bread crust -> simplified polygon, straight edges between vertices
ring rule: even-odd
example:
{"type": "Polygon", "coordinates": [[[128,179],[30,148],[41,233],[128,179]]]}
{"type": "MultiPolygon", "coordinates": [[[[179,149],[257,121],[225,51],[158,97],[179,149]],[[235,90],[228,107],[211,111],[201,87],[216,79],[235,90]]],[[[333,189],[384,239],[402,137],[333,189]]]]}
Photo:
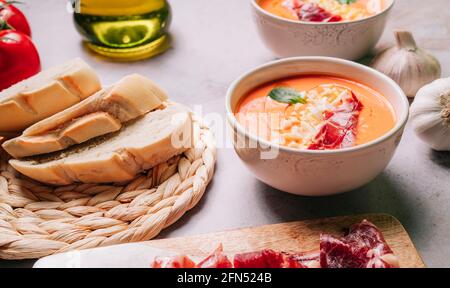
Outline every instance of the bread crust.
{"type": "MultiPolygon", "coordinates": [[[[127,144],[109,151],[102,151],[88,154],[96,157],[80,156],[68,158],[61,154],[59,159],[41,163],[33,161],[10,160],[10,164],[19,172],[35,180],[52,185],[67,185],[78,182],[85,183],[99,183],[122,182],[134,179],[138,173],[149,169],[168,160],[173,157],[182,153],[192,147],[192,121],[191,114],[187,109],[183,108],[177,112],[177,121],[166,121],[170,133],[159,138],[142,144],[137,145],[126,139],[122,142],[127,144]],[[183,139],[176,144],[173,139],[183,139]]],[[[145,131],[146,127],[142,126],[139,131],[143,136],[143,141],[145,141],[145,135],[151,136],[151,131],[145,131]]],[[[126,126],[119,133],[126,135],[126,126]]],[[[148,113],[145,117],[152,117],[151,113],[159,113],[164,111],[148,113]]]]}
{"type": "Polygon", "coordinates": [[[63,65],[52,68],[53,75],[43,76],[51,73],[46,71],[21,82],[1,92],[0,97],[0,135],[11,132],[19,132],[33,124],[73,105],[90,96],[100,90],[101,86],[99,78],[93,69],[80,59],[75,59],[63,65]]]}
{"type": "Polygon", "coordinates": [[[137,74],[133,74],[125,77],[113,86],[98,92],[94,95],[67,109],[33,125],[23,132],[22,136],[15,138],[4,143],[3,148],[13,157],[20,158],[60,151],[73,145],[82,143],[96,137],[120,130],[123,123],[127,122],[161,107],[167,98],[166,94],[147,78],[137,74]]]}

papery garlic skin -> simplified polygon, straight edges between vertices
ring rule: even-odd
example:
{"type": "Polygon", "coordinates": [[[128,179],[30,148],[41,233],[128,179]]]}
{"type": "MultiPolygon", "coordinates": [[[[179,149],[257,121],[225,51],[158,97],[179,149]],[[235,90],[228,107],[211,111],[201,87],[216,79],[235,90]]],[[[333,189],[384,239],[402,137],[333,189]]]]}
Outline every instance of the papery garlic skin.
{"type": "Polygon", "coordinates": [[[407,31],[396,31],[395,34],[397,45],[382,52],[373,60],[371,66],[377,70],[387,75],[398,83],[408,97],[414,97],[420,88],[441,77],[441,67],[438,60],[432,55],[426,51],[417,47],[417,45],[411,33],[407,31]]]}
{"type": "Polygon", "coordinates": [[[450,151],[450,78],[443,78],[435,81],[419,90],[411,107],[411,113],[410,120],[414,130],[419,137],[437,151],[450,151]]]}

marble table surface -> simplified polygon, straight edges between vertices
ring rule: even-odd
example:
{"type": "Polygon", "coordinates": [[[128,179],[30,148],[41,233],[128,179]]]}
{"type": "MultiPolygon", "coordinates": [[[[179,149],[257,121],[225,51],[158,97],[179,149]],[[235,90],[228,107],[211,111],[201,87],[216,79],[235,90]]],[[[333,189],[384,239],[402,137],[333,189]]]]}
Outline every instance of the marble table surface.
{"type": "MultiPolygon", "coordinates": [[[[256,180],[242,164],[224,136],[218,139],[219,144],[217,168],[214,179],[200,204],[174,225],[163,232],[158,238],[182,236],[252,226],[323,217],[367,213],[389,213],[398,218],[407,229],[428,267],[450,267],[450,153],[433,152],[415,136],[408,125],[403,139],[392,163],[379,177],[365,187],[337,196],[321,198],[309,198],[290,195],[275,190],[256,180]]],[[[225,115],[225,93],[230,83],[242,73],[256,66],[275,59],[259,40],[252,22],[248,0],[171,0],[174,15],[171,30],[174,40],[173,48],[161,56],[149,60],[133,63],[121,63],[109,62],[95,56],[84,49],[64,0],[22,0],[26,3],[23,9],[29,18],[34,31],[34,39],[41,55],[44,68],[57,64],[74,57],[82,57],[97,70],[106,84],[113,83],[126,74],[137,72],[150,77],[166,90],[173,100],[195,106],[201,105],[203,115],[225,115]]],[[[414,32],[418,43],[435,54],[442,63],[444,76],[450,77],[450,2],[446,0],[398,0],[380,44],[384,46],[392,42],[392,31],[396,29],[408,29],[414,32]]],[[[0,267],[31,267],[34,261],[0,261],[0,267]]],[[[226,127],[224,120],[218,127],[226,127]]]]}

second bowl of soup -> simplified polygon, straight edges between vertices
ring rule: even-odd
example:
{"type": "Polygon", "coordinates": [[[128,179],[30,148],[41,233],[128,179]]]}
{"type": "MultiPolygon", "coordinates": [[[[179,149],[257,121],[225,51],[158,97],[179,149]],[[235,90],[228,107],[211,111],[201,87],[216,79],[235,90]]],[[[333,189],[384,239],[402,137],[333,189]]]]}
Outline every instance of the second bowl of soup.
{"type": "Polygon", "coordinates": [[[397,84],[386,76],[370,68],[349,61],[324,57],[301,57],[282,60],[267,64],[252,71],[239,78],[229,89],[227,99],[228,119],[233,131],[234,146],[238,155],[257,178],[269,185],[283,191],[306,196],[319,196],[339,193],[351,190],[367,184],[383,171],[390,161],[401,138],[408,115],[409,104],[407,98],[397,84]]]}
{"type": "Polygon", "coordinates": [[[333,0],[252,0],[254,18],[261,38],[267,47],[280,57],[304,56],[328,56],[354,60],[362,58],[375,46],[382,34],[390,11],[394,4],[394,0],[353,0],[349,1],[333,0]]]}

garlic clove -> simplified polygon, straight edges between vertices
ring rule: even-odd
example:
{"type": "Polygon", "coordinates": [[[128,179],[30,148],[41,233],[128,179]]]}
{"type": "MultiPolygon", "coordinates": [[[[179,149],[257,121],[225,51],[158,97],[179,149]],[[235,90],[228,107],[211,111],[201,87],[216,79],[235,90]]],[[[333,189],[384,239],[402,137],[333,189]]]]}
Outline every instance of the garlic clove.
{"type": "Polygon", "coordinates": [[[410,122],[415,132],[420,138],[434,149],[438,151],[450,151],[450,78],[443,78],[435,81],[423,87],[417,94],[411,107],[410,122]]]}
{"type": "Polygon", "coordinates": [[[387,75],[398,83],[408,97],[414,97],[420,88],[441,77],[441,67],[438,60],[432,55],[426,51],[418,47],[412,34],[407,31],[395,31],[396,46],[386,49],[374,58],[371,65],[374,68],[387,75]]]}

